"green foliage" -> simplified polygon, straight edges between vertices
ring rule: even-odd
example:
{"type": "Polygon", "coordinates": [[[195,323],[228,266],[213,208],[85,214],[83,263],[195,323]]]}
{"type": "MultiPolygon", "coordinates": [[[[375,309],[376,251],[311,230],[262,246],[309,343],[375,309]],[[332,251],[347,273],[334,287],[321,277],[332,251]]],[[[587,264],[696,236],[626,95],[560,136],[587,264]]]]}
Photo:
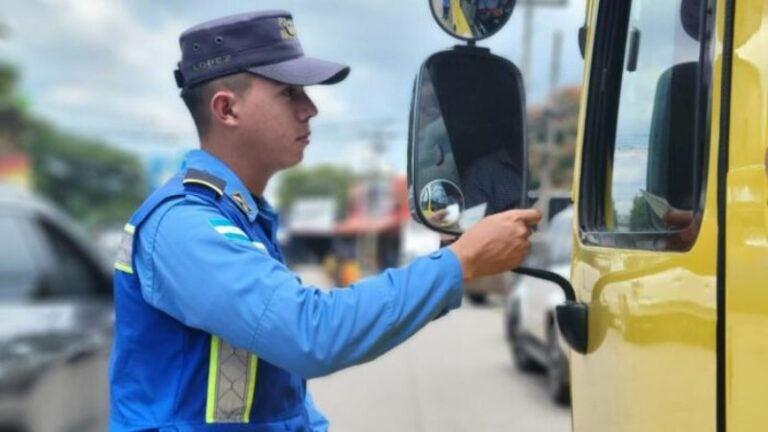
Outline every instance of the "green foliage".
{"type": "Polygon", "coordinates": [[[549,175],[551,188],[569,190],[573,179],[573,169],[579,107],[579,87],[567,87],[559,90],[553,94],[545,106],[530,109],[528,113],[529,135],[529,164],[531,172],[530,184],[532,189],[536,188],[542,183],[540,176],[549,175]],[[545,154],[548,142],[550,155],[545,154]]]}
{"type": "Polygon", "coordinates": [[[633,204],[630,213],[629,225],[630,231],[644,231],[652,227],[651,214],[652,213],[649,205],[646,199],[642,195],[638,195],[633,200],[633,204]]]}
{"type": "Polygon", "coordinates": [[[27,116],[25,106],[16,89],[16,83],[18,78],[17,71],[12,66],[0,63],[0,142],[0,150],[14,150],[18,151],[20,146],[20,136],[25,130],[27,123],[27,116]]]}
{"type": "Polygon", "coordinates": [[[54,126],[36,118],[28,112],[17,90],[18,74],[11,65],[0,64],[0,155],[25,152],[30,160],[33,184],[37,191],[57,203],[71,215],[87,225],[124,222],[146,194],[146,182],[140,161],[133,155],[109,146],[102,142],[82,137],[72,133],[66,133],[54,126]]]}
{"type": "Polygon", "coordinates": [[[355,180],[355,175],[349,169],[329,164],[322,164],[309,167],[297,167],[282,173],[279,179],[278,192],[278,207],[285,215],[290,210],[291,206],[298,198],[322,196],[332,197],[336,200],[337,217],[341,217],[346,210],[348,190],[355,180]]]}
{"type": "Polygon", "coordinates": [[[41,121],[34,121],[27,134],[26,149],[32,161],[34,182],[37,191],[56,202],[72,215],[89,225],[121,222],[127,219],[146,194],[146,184],[143,167],[136,157],[125,152],[106,145],[102,142],[84,138],[74,134],[62,132],[54,127],[41,121]]]}

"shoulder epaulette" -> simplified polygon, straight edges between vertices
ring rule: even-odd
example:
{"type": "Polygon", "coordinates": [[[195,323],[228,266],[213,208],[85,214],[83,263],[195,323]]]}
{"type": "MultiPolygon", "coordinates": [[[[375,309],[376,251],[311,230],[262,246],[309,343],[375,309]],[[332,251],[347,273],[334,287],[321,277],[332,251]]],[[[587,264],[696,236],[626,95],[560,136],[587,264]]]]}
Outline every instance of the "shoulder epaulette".
{"type": "Polygon", "coordinates": [[[226,183],[225,181],[207,172],[191,168],[187,170],[187,171],[182,182],[184,185],[195,184],[204,186],[216,192],[219,197],[225,194],[224,193],[226,183]]]}

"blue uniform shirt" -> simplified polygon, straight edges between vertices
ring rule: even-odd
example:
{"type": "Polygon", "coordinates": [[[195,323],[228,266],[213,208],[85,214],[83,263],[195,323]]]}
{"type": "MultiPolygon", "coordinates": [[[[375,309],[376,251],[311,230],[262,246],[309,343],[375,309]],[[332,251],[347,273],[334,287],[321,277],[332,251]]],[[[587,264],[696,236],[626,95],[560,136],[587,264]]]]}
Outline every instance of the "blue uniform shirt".
{"type": "MultiPolygon", "coordinates": [[[[207,172],[226,182],[221,199],[232,199],[252,226],[241,229],[231,216],[201,196],[190,194],[170,198],[157,205],[137,229],[133,250],[133,263],[144,302],[186,327],[212,335],[302,379],[317,377],[375,358],[402,342],[432,320],[461,304],[463,274],[456,256],[448,249],[441,249],[406,266],[363,279],[344,289],[323,290],[305,284],[284,265],[276,240],[278,215],[263,199],[254,199],[236,175],[218,159],[200,149],[187,155],[183,171],[190,168],[207,172]]],[[[316,430],[324,430],[324,419],[313,407],[308,394],[304,404],[316,430]]],[[[115,349],[125,352],[152,348],[121,345],[118,332],[115,349]]],[[[113,399],[113,410],[137,401],[123,401],[113,399]]],[[[130,385],[131,380],[124,379],[111,385],[130,385]]],[[[179,370],[179,376],[196,372],[179,370]]],[[[121,412],[141,409],[134,406],[121,412]]],[[[275,395],[280,395],[280,389],[274,389],[275,395]]],[[[121,322],[118,308],[118,327],[121,322]]]]}

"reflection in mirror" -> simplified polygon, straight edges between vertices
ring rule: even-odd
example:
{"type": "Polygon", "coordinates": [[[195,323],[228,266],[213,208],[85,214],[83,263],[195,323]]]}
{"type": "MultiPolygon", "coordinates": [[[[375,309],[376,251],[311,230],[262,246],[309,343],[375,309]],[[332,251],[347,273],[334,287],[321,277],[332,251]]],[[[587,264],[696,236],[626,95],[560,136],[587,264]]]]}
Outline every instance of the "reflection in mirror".
{"type": "Polygon", "coordinates": [[[486,38],[497,32],[505,25],[512,13],[516,0],[430,0],[433,16],[443,30],[455,37],[466,40],[478,40],[486,38]]]}
{"type": "Polygon", "coordinates": [[[464,198],[460,189],[456,184],[446,180],[434,180],[429,183],[422,189],[419,199],[419,205],[424,216],[432,224],[444,228],[448,228],[455,227],[459,222],[464,205],[464,198]]]}
{"type": "Polygon", "coordinates": [[[464,199],[459,217],[449,223],[436,223],[424,212],[425,204],[421,202],[416,210],[421,211],[419,219],[429,227],[443,232],[460,233],[485,216],[507,210],[527,206],[527,156],[523,110],[524,104],[521,78],[514,65],[481,49],[463,47],[461,53],[450,51],[433,55],[424,65],[418,77],[414,97],[409,165],[413,190],[418,194],[415,198],[426,199],[423,191],[434,182],[447,182],[454,186],[464,199]]]}

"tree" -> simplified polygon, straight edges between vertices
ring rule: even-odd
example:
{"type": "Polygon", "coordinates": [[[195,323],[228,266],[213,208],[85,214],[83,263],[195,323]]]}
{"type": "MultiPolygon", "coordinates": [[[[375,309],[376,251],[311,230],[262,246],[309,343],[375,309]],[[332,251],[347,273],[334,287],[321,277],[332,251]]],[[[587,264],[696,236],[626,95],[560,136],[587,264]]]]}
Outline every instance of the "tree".
{"type": "MultiPolygon", "coordinates": [[[[103,142],[64,132],[55,126],[30,114],[18,90],[18,73],[12,65],[0,63],[0,159],[7,155],[26,153],[31,165],[33,187],[40,193],[58,204],[71,215],[87,225],[124,222],[146,194],[146,182],[143,169],[138,158],[128,153],[110,146],[103,142]]],[[[0,21],[0,39],[9,32],[0,21]]]]}
{"type": "Polygon", "coordinates": [[[33,120],[28,129],[26,137],[26,148],[33,166],[33,180],[36,190],[54,201],[76,218],[89,225],[121,222],[127,219],[146,194],[146,183],[144,171],[137,157],[109,146],[102,142],[63,132],[51,125],[40,120],[33,120]]]}
{"type": "Polygon", "coordinates": [[[7,154],[21,151],[22,136],[28,126],[28,116],[23,102],[16,89],[16,85],[18,78],[17,71],[12,66],[0,63],[0,157],[7,154]]]}
{"type": "Polygon", "coordinates": [[[528,110],[529,132],[529,164],[531,171],[530,185],[532,189],[538,188],[540,184],[547,183],[554,189],[571,189],[578,119],[580,87],[565,87],[554,92],[545,106],[532,108],[528,110]],[[542,175],[550,175],[549,182],[544,182],[540,179],[542,175]]]}
{"type": "Polygon", "coordinates": [[[629,229],[632,231],[644,231],[653,227],[651,216],[652,211],[646,199],[641,195],[639,195],[634,198],[629,218],[629,229]]]}
{"type": "Polygon", "coordinates": [[[336,203],[337,217],[342,217],[346,210],[348,191],[355,179],[355,175],[348,169],[330,164],[322,164],[309,167],[297,167],[282,173],[279,179],[278,192],[278,206],[282,213],[287,214],[295,201],[301,197],[324,196],[333,197],[336,203]]]}

